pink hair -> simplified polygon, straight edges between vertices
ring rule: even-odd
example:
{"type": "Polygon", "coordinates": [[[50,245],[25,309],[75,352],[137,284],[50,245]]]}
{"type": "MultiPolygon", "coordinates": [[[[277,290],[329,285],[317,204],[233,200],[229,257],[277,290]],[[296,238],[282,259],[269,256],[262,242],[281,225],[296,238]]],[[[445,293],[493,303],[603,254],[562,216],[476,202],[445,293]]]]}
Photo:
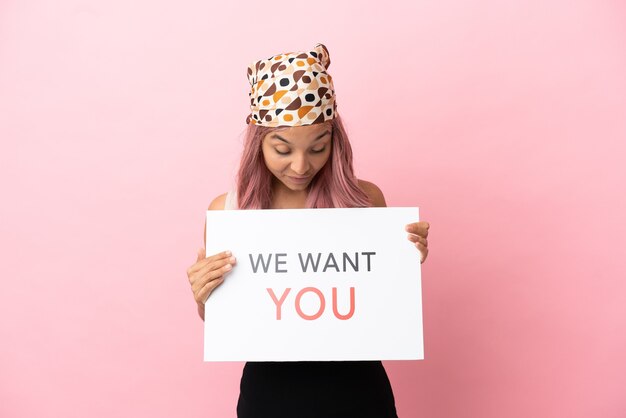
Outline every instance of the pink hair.
{"type": "MultiPolygon", "coordinates": [[[[331,154],[328,160],[309,184],[306,208],[357,207],[371,207],[371,202],[367,194],[358,186],[358,182],[353,170],[353,160],[352,151],[346,131],[338,114],[330,122],[332,127],[331,154]]],[[[286,128],[282,127],[272,128],[249,124],[245,133],[244,146],[237,179],[237,186],[238,208],[243,209],[266,209],[270,207],[272,198],[272,174],[265,165],[262,150],[262,140],[268,133],[286,128]]]]}

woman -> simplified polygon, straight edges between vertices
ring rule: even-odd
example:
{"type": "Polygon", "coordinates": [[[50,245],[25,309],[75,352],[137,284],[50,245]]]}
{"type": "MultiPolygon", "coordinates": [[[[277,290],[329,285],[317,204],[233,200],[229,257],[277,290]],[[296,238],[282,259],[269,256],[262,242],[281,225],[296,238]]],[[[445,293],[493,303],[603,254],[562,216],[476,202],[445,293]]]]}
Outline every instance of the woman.
{"type": "MultiPolygon", "coordinates": [[[[210,203],[209,210],[386,206],[384,197],[377,185],[354,177],[350,144],[338,113],[332,79],[327,72],[330,62],[328,49],[319,43],[313,50],[278,54],[251,64],[247,70],[250,83],[251,113],[246,120],[248,127],[237,182],[237,190],[219,196],[210,203]]],[[[244,368],[237,411],[239,417],[397,417],[392,390],[381,361],[353,361],[349,362],[247,362],[244,368]]],[[[204,320],[204,306],[212,291],[223,282],[228,272],[236,266],[236,258],[228,251],[206,257],[202,248],[198,254],[197,262],[188,269],[188,275],[200,317],[204,320]]],[[[423,263],[428,253],[427,238],[429,225],[426,221],[407,225],[408,238],[421,253],[423,263]]]]}

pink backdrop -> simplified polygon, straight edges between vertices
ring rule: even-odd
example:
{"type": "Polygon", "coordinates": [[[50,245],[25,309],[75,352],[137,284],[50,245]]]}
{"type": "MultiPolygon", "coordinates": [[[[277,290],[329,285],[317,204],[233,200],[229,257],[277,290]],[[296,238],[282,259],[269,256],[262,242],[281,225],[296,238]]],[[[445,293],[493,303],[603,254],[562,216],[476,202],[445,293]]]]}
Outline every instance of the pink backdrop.
{"type": "Polygon", "coordinates": [[[419,205],[424,219],[431,223],[430,255],[423,267],[425,361],[386,363],[401,417],[626,417],[626,237],[626,166],[626,8],[622,1],[501,1],[377,2],[374,6],[355,1],[286,2],[273,7],[256,2],[153,1],[5,0],[0,5],[0,106],[1,168],[0,417],[230,417],[234,413],[242,364],[202,363],[202,326],[184,273],[202,244],[203,212],[213,197],[230,189],[240,150],[248,97],[246,65],[257,58],[325,43],[329,48],[339,107],[355,147],[357,175],[380,185],[390,206],[419,205]]]}

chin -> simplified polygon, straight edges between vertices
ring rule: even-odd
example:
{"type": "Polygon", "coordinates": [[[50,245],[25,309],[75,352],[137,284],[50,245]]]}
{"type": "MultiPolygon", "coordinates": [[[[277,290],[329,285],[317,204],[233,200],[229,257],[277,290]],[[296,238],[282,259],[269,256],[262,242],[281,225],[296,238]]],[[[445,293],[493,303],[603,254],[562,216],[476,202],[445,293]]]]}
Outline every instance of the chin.
{"type": "Polygon", "coordinates": [[[294,191],[300,191],[305,190],[309,187],[310,183],[309,181],[309,183],[297,185],[293,184],[285,184],[288,188],[294,191]]]}
{"type": "Polygon", "coordinates": [[[289,179],[284,179],[286,180],[282,181],[283,185],[287,187],[289,189],[295,191],[299,191],[306,190],[309,186],[311,184],[311,180],[305,183],[299,184],[291,182],[289,179]]]}

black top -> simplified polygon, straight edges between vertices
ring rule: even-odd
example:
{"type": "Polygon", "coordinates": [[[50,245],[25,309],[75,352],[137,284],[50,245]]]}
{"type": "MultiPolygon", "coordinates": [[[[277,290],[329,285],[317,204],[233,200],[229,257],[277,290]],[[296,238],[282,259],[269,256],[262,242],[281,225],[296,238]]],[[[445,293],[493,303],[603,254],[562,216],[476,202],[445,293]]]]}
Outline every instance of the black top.
{"type": "Polygon", "coordinates": [[[336,362],[249,362],[245,364],[241,381],[237,413],[239,418],[258,418],[262,417],[281,418],[312,418],[345,418],[356,417],[397,418],[393,393],[386,371],[380,361],[338,361],[336,362]]]}

